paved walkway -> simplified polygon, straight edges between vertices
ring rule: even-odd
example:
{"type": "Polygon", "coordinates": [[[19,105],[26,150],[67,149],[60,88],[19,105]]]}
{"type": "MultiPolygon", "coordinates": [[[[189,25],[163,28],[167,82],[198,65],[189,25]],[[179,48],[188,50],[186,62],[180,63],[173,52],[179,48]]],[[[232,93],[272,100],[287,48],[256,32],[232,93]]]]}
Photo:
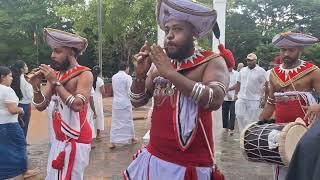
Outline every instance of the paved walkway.
{"type": "MultiPolygon", "coordinates": [[[[111,106],[112,98],[108,98],[104,100],[105,116],[105,129],[101,141],[94,141],[93,144],[97,147],[91,151],[90,164],[85,173],[85,180],[99,180],[112,179],[110,180],[122,179],[121,173],[128,165],[131,161],[133,154],[141,147],[141,143],[134,145],[127,145],[111,150],[108,148],[109,134],[111,119],[111,106]]],[[[220,168],[226,176],[226,180],[272,180],[272,170],[270,165],[251,163],[245,160],[242,155],[239,146],[239,133],[236,132],[233,137],[223,133],[221,129],[221,117],[216,117],[215,133],[216,145],[216,158],[220,168]]],[[[48,153],[48,140],[46,118],[46,113],[33,111],[30,130],[28,137],[28,142],[32,145],[28,146],[29,158],[29,166],[34,167],[39,167],[42,173],[37,177],[32,179],[44,179],[46,173],[46,169],[48,153]]],[[[149,128],[150,122],[142,118],[147,116],[148,107],[133,110],[134,112],[134,117],[141,120],[134,120],[136,135],[141,139],[149,128]]]]}

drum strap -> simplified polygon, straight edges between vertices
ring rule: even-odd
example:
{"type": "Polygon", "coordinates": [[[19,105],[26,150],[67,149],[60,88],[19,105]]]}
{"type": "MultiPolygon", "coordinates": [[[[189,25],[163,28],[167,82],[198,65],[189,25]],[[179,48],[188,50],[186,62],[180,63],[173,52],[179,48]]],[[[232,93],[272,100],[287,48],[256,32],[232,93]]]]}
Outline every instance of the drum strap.
{"type": "Polygon", "coordinates": [[[203,132],[207,145],[210,153],[211,158],[213,162],[213,166],[215,166],[215,160],[213,154],[212,147],[211,149],[210,145],[206,132],[203,124],[201,118],[199,118],[199,122],[201,126],[201,128],[203,132]]]}
{"type": "Polygon", "coordinates": [[[211,158],[213,162],[212,170],[212,172],[213,170],[211,179],[218,180],[225,180],[225,177],[224,176],[220,171],[216,165],[215,160],[213,154],[213,152],[208,139],[204,126],[202,122],[201,118],[199,118],[199,123],[200,121],[201,128],[204,134],[205,139],[210,153],[211,158]]]}

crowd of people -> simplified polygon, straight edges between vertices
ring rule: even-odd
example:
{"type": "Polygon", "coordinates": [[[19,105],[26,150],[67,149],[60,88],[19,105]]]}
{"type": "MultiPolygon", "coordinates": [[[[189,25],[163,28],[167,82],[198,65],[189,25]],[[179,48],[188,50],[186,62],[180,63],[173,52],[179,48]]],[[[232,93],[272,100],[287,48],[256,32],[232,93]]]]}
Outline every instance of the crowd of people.
{"type": "MultiPolygon", "coordinates": [[[[216,26],[217,12],[199,3],[186,0],[159,0],[157,6],[157,18],[159,27],[165,32],[164,49],[158,45],[145,42],[138,53],[132,57],[134,79],[129,74],[129,65],[125,62],[119,62],[119,70],[112,78],[113,98],[109,148],[114,149],[120,144],[137,143],[133,123],[132,106],[137,107],[145,105],[153,98],[153,108],[151,119],[150,140],[147,146],[138,151],[133,161],[123,173],[124,179],[151,180],[175,179],[186,180],[208,179],[221,180],[225,178],[216,165],[212,127],[213,122],[212,113],[222,107],[222,122],[224,130],[233,136],[236,123],[241,134],[250,124],[281,123],[289,123],[303,118],[302,125],[311,127],[300,141],[292,158],[292,163],[287,167],[278,164],[274,165],[274,180],[317,179],[319,171],[318,153],[310,150],[318,147],[319,123],[316,119],[320,110],[320,106],[314,97],[314,93],[320,93],[320,71],[318,67],[300,59],[305,46],[320,42],[317,38],[301,33],[287,32],[276,35],[271,42],[280,49],[268,72],[258,65],[259,58],[253,53],[248,54],[245,60],[246,66],[240,62],[236,70],[233,54],[220,43],[218,53],[196,47],[194,42],[220,27],[216,26]]],[[[101,70],[97,65],[91,69],[78,63],[78,58],[87,48],[87,40],[81,36],[50,28],[44,28],[44,40],[52,50],[51,57],[52,61],[51,65],[42,64],[29,73],[27,64],[20,60],[9,67],[0,66],[0,146],[1,159],[0,164],[0,179],[20,179],[36,172],[27,170],[27,138],[32,106],[40,111],[46,110],[48,114],[49,142],[50,151],[48,159],[46,180],[69,179],[76,180],[83,179],[85,170],[89,163],[93,140],[101,140],[102,132],[105,128],[103,106],[103,99],[106,95],[104,81],[100,76],[101,70]]]]}

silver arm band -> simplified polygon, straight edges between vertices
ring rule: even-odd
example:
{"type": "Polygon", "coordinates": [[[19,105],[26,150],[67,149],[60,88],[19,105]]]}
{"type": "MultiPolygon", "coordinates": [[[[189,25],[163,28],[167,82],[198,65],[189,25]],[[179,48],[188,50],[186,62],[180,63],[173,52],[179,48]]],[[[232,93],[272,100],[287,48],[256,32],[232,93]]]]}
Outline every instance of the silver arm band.
{"type": "Polygon", "coordinates": [[[146,90],[142,93],[136,94],[131,91],[131,87],[128,92],[129,97],[130,101],[137,103],[144,101],[146,98],[147,97],[146,90]]]}
{"type": "Polygon", "coordinates": [[[75,99],[75,96],[72,95],[69,100],[70,101],[66,101],[66,105],[70,108],[72,105],[75,99]]]}
{"type": "Polygon", "coordinates": [[[200,83],[195,83],[195,84],[191,93],[191,96],[190,96],[192,100],[198,103],[203,95],[205,89],[205,85],[204,85],[200,83]]]}
{"type": "Polygon", "coordinates": [[[226,87],[223,83],[216,81],[211,81],[213,82],[209,82],[208,85],[209,86],[217,86],[221,88],[224,94],[225,97],[226,93],[226,87]]]}
{"type": "Polygon", "coordinates": [[[42,97],[43,97],[43,101],[39,103],[37,103],[34,101],[34,97],[32,98],[32,102],[35,107],[38,107],[43,105],[46,101],[46,97],[41,93],[42,97]]]}
{"type": "Polygon", "coordinates": [[[80,94],[77,94],[74,96],[80,98],[83,102],[84,104],[87,100],[87,99],[84,95],[80,94]]]}
{"type": "Polygon", "coordinates": [[[208,109],[212,103],[213,101],[213,91],[210,87],[209,89],[209,96],[207,104],[207,105],[204,107],[208,109]]]}

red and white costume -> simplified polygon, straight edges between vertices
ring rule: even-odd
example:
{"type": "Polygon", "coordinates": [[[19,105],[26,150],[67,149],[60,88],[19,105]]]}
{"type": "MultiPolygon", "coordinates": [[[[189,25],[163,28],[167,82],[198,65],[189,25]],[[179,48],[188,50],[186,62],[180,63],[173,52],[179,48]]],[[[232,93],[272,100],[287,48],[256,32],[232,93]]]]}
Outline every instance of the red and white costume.
{"type": "MultiPolygon", "coordinates": [[[[292,86],[295,91],[279,92],[274,93],[275,99],[275,117],[276,123],[286,123],[293,122],[299,117],[303,119],[305,116],[305,112],[302,108],[302,106],[308,106],[317,103],[311,92],[302,92],[295,89],[294,83],[312,72],[318,69],[318,67],[308,62],[303,61],[299,59],[300,63],[297,67],[291,69],[287,69],[283,68],[283,64],[277,67],[274,67],[271,73],[271,75],[275,77],[277,83],[283,88],[290,86],[292,86]]],[[[312,36],[300,33],[287,32],[285,33],[281,33],[275,36],[272,41],[277,46],[281,48],[291,48],[302,47],[313,44],[319,41],[318,39],[312,36]]],[[[274,180],[284,180],[286,176],[287,172],[287,168],[280,166],[275,166],[274,171],[274,180]]],[[[304,122],[308,125],[308,121],[304,122]]]]}
{"type": "MultiPolygon", "coordinates": [[[[53,117],[53,127],[55,134],[55,138],[52,143],[50,152],[48,160],[47,173],[46,180],[79,180],[83,179],[83,174],[86,167],[89,163],[89,157],[91,148],[92,134],[90,126],[86,118],[88,104],[84,105],[82,110],[79,112],[75,112],[69,108],[66,104],[64,104],[59,96],[55,95],[53,98],[57,100],[54,106],[53,117]]],[[[77,66],[67,71],[62,75],[57,72],[57,77],[60,82],[64,84],[74,77],[85,71],[89,71],[90,69],[86,67],[82,66],[77,66]]]]}
{"type": "MultiPolygon", "coordinates": [[[[299,117],[304,119],[305,113],[301,106],[310,105],[316,103],[315,99],[310,92],[289,91],[291,92],[275,92],[275,115],[276,123],[286,123],[293,122],[299,117]],[[290,109],[290,111],[287,110],[290,109]]],[[[272,74],[275,78],[277,82],[281,87],[285,87],[290,86],[296,81],[307,75],[318,68],[318,67],[308,62],[301,61],[300,65],[293,69],[284,69],[281,65],[272,69],[272,74]]],[[[306,124],[308,123],[306,120],[306,124]]]]}
{"type": "MultiPolygon", "coordinates": [[[[173,88],[174,92],[171,96],[154,95],[154,103],[152,117],[152,123],[150,133],[150,141],[146,148],[142,149],[134,156],[134,160],[124,173],[125,179],[154,180],[172,179],[181,180],[211,179],[214,166],[204,134],[208,137],[210,148],[213,149],[212,128],[212,119],[211,112],[201,107],[189,98],[185,96],[177,89],[173,88]],[[205,132],[201,129],[200,120],[203,124],[205,132]]],[[[179,71],[193,68],[201,64],[212,60],[220,55],[213,54],[211,51],[195,51],[194,55],[188,58],[183,63],[174,63],[172,60],[172,65],[179,71]]]]}

